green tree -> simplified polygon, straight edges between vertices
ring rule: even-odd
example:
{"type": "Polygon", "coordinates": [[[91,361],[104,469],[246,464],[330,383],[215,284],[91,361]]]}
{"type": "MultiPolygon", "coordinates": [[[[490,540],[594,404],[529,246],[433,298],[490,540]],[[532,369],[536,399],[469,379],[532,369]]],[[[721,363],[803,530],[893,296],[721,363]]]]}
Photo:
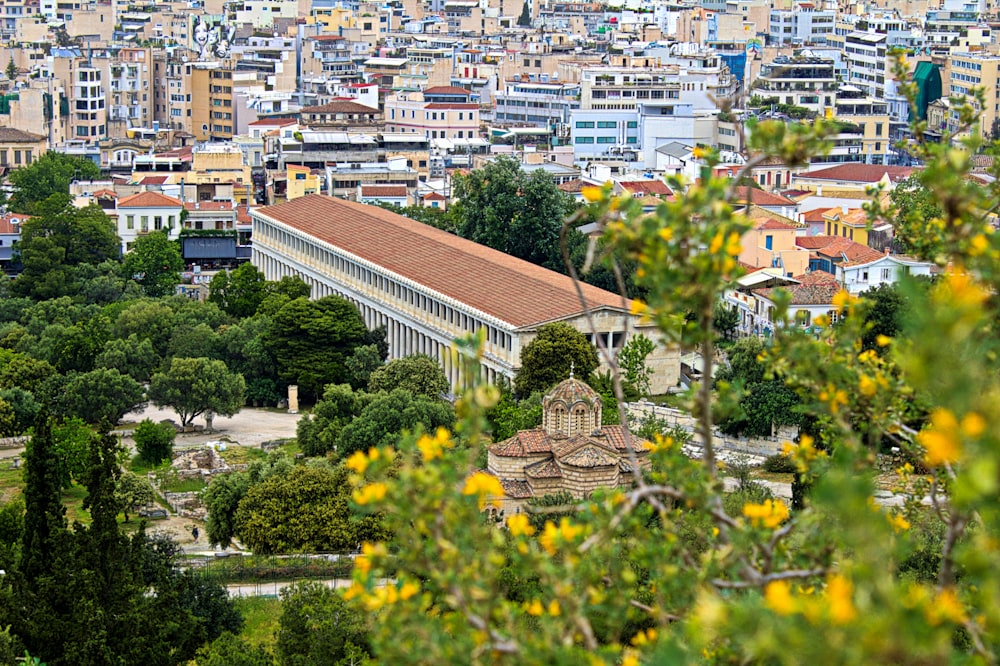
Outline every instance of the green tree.
{"type": "Polygon", "coordinates": [[[35,393],[39,392],[47,380],[57,374],[57,370],[48,362],[23,355],[16,354],[0,367],[0,388],[7,389],[21,389],[35,393]]]}
{"type": "Polygon", "coordinates": [[[285,386],[278,375],[277,362],[273,351],[268,342],[268,333],[270,329],[270,318],[263,316],[255,316],[243,320],[237,324],[220,327],[218,332],[217,345],[220,354],[231,371],[241,373],[247,384],[247,400],[256,406],[257,404],[274,405],[281,399],[285,386]]]}
{"type": "Polygon", "coordinates": [[[515,378],[514,387],[518,396],[526,396],[537,391],[546,392],[557,383],[569,377],[571,371],[578,377],[586,378],[598,368],[599,361],[596,349],[588,341],[584,335],[568,324],[557,322],[539,327],[537,334],[521,351],[520,366],[515,378]]]}
{"type": "Polygon", "coordinates": [[[263,554],[320,551],[343,551],[356,548],[360,542],[384,536],[377,517],[369,516],[354,518],[349,503],[351,489],[346,468],[296,466],[285,474],[272,476],[260,483],[251,486],[239,504],[235,519],[236,535],[244,545],[255,552],[263,554]]]}
{"type": "Polygon", "coordinates": [[[143,387],[134,379],[128,375],[121,374],[118,370],[101,368],[88,372],[71,375],[64,387],[64,392],[59,400],[59,409],[62,414],[68,416],[76,416],[91,424],[106,423],[112,425],[116,424],[128,413],[142,410],[146,405],[143,387]]]}
{"type": "Polygon", "coordinates": [[[197,666],[277,666],[275,659],[263,645],[253,645],[241,637],[227,631],[210,644],[199,649],[196,658],[197,666]]]}
{"type": "Polygon", "coordinates": [[[720,303],[715,306],[713,317],[713,326],[723,341],[731,341],[735,339],[739,322],[739,314],[735,308],[729,307],[720,303]]]}
{"type": "Polygon", "coordinates": [[[632,387],[642,396],[648,396],[650,391],[650,379],[653,371],[646,365],[646,360],[656,347],[653,341],[641,334],[632,334],[619,351],[618,362],[624,381],[632,387]]]}
{"type": "Polygon", "coordinates": [[[9,199],[10,210],[20,213],[37,214],[37,204],[46,200],[53,194],[68,195],[71,182],[75,180],[94,180],[100,176],[100,169],[94,162],[88,159],[69,155],[50,150],[30,164],[14,170],[8,176],[8,181],[14,190],[9,199]]]}
{"type": "Polygon", "coordinates": [[[170,240],[166,229],[143,235],[136,239],[131,249],[124,257],[123,266],[124,274],[140,285],[145,295],[152,297],[158,297],[173,294],[176,286],[181,282],[180,273],[184,268],[184,262],[177,243],[170,240]]]}
{"type": "Polygon", "coordinates": [[[140,477],[132,472],[124,472],[117,478],[115,489],[115,497],[122,509],[125,522],[129,522],[129,513],[134,512],[145,506],[152,504],[155,500],[155,495],[152,487],[148,479],[140,477]]]}
{"type": "Polygon", "coordinates": [[[350,385],[328,385],[325,389],[322,399],[315,404],[311,414],[303,416],[297,424],[297,441],[303,453],[307,456],[316,456],[325,455],[335,449],[343,428],[362,412],[365,406],[373,397],[362,392],[355,392],[350,385]]]}
{"type": "MultiPolygon", "coordinates": [[[[132,340],[133,335],[138,341],[148,340],[157,356],[161,357],[166,354],[172,332],[178,323],[176,314],[169,304],[162,299],[156,300],[144,299],[128,304],[117,316],[112,327],[112,334],[116,338],[130,341],[130,347],[136,345],[132,340]]],[[[144,351],[141,355],[146,358],[144,351]]]]}
{"type": "Polygon", "coordinates": [[[24,514],[25,508],[23,499],[19,497],[0,505],[0,569],[7,571],[14,571],[19,553],[21,539],[24,528],[24,514]]]}
{"type": "Polygon", "coordinates": [[[298,298],[286,304],[272,317],[269,344],[277,360],[281,378],[289,383],[295,383],[306,396],[317,396],[325,385],[332,383],[346,383],[350,378],[346,363],[356,347],[365,343],[366,328],[357,308],[347,300],[336,296],[328,296],[315,301],[298,298]]]}
{"type": "Polygon", "coordinates": [[[350,373],[352,386],[359,388],[368,387],[372,373],[383,366],[383,357],[377,345],[373,344],[365,344],[357,347],[353,350],[352,355],[344,362],[350,373]]]}
{"type": "Polygon", "coordinates": [[[162,360],[156,352],[150,339],[140,337],[134,333],[123,339],[118,338],[107,340],[102,349],[94,358],[94,367],[116,370],[123,375],[127,375],[139,382],[146,382],[151,378],[153,370],[162,360]]]}
{"type": "Polygon", "coordinates": [[[276,649],[283,663],[289,666],[324,666],[348,663],[342,660],[349,656],[354,656],[353,664],[362,664],[367,654],[367,623],[364,615],[344,601],[342,595],[320,583],[307,581],[294,584],[281,591],[282,611],[280,618],[276,649]]]}
{"type": "Polygon", "coordinates": [[[367,451],[371,446],[392,444],[404,430],[413,431],[419,426],[432,433],[437,427],[450,427],[454,424],[455,412],[451,404],[439,399],[414,395],[403,389],[397,389],[391,392],[379,394],[366,406],[356,418],[342,428],[336,445],[336,459],[346,459],[356,451],[367,451]]]}
{"type": "Polygon", "coordinates": [[[10,405],[13,410],[15,419],[14,428],[16,435],[20,435],[30,428],[41,408],[40,402],[36,401],[32,393],[21,388],[8,388],[0,390],[0,399],[10,405]]]}
{"type": "Polygon", "coordinates": [[[495,442],[500,441],[515,435],[518,431],[536,428],[542,423],[542,404],[543,393],[535,392],[531,396],[517,400],[508,382],[504,380],[497,384],[500,391],[500,398],[496,405],[486,412],[486,417],[489,422],[489,429],[495,442]]]}
{"type": "Polygon", "coordinates": [[[174,427],[167,423],[155,423],[148,418],[141,421],[134,430],[133,437],[139,457],[148,463],[154,465],[171,458],[176,434],[174,427]]]}
{"type": "Polygon", "coordinates": [[[438,362],[429,356],[422,354],[417,354],[393,360],[373,372],[369,378],[368,390],[373,393],[382,391],[389,392],[398,388],[407,390],[415,396],[422,395],[434,398],[438,398],[447,393],[450,387],[449,382],[438,362]]]}
{"type": "Polygon", "coordinates": [[[551,269],[565,272],[559,242],[562,220],[573,208],[569,197],[558,189],[551,177],[541,169],[526,174],[516,159],[502,156],[480,169],[455,177],[455,194],[458,201],[453,208],[460,236],[514,256],[551,269]]]}
{"type": "Polygon", "coordinates": [[[0,398],[0,437],[11,437],[20,434],[17,422],[17,415],[13,406],[6,401],[0,398]]]}
{"type": "Polygon", "coordinates": [[[14,61],[12,55],[6,67],[5,72],[8,80],[13,81],[17,78],[18,70],[17,66],[14,61]]]}
{"type": "Polygon", "coordinates": [[[531,19],[529,3],[526,1],[523,5],[522,10],[517,21],[517,25],[524,27],[531,27],[531,19]]]}
{"type": "Polygon", "coordinates": [[[231,416],[239,411],[244,404],[246,387],[242,376],[230,372],[222,361],[200,358],[173,358],[167,372],[159,372],[153,375],[148,392],[149,399],[157,406],[170,407],[176,411],[184,427],[189,426],[194,418],[208,411],[225,416],[231,416]]]}
{"type": "Polygon", "coordinates": [[[58,458],[58,467],[61,486],[64,490],[68,490],[74,482],[82,484],[86,482],[90,462],[89,457],[92,444],[96,435],[90,427],[80,418],[73,417],[53,423],[51,427],[51,436],[53,443],[53,448],[58,458]]]}
{"type": "Polygon", "coordinates": [[[291,470],[293,463],[289,457],[280,453],[274,453],[265,460],[252,462],[246,471],[229,473],[216,476],[203,493],[203,501],[208,512],[206,524],[206,530],[210,542],[227,548],[236,534],[236,514],[239,504],[251,486],[262,482],[272,476],[279,476],[285,474],[291,470]]]}
{"type": "Polygon", "coordinates": [[[781,377],[772,377],[773,373],[765,359],[763,342],[757,337],[739,339],[729,352],[729,365],[720,369],[716,374],[717,381],[734,385],[741,394],[738,404],[729,417],[720,420],[719,427],[725,433],[756,437],[772,435],[773,426],[798,424],[801,419],[799,411],[800,401],[794,390],[787,386],[781,377]]]}
{"type": "Polygon", "coordinates": [[[891,205],[885,217],[892,220],[896,242],[900,244],[902,251],[915,254],[923,258],[932,259],[938,256],[942,248],[937,238],[932,234],[927,233],[929,221],[939,219],[943,213],[941,202],[933,190],[925,185],[920,178],[911,176],[899,182],[889,193],[891,205]]]}
{"type": "Polygon", "coordinates": [[[212,279],[209,286],[210,293],[209,300],[218,304],[220,308],[230,315],[241,319],[253,316],[257,311],[264,299],[268,294],[268,284],[263,273],[250,263],[244,263],[232,272],[226,271],[219,271],[212,279]]]}

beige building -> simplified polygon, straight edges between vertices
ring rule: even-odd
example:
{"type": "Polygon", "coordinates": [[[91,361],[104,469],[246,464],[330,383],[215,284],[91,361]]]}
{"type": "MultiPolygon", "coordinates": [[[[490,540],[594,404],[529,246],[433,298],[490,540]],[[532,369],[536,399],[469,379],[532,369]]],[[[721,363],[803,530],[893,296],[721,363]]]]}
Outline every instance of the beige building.
{"type": "Polygon", "coordinates": [[[488,447],[487,472],[499,479],[504,491],[500,509],[509,514],[522,511],[529,499],[566,492],[575,499],[586,499],[598,488],[631,487],[635,481],[631,451],[640,469],[648,466],[649,442],[633,437],[624,425],[602,425],[602,398],[586,383],[571,377],[553,388],[543,399],[543,421],[541,427],[519,432],[512,437],[488,447]]]}
{"type": "Polygon", "coordinates": [[[741,242],[742,248],[739,259],[743,263],[756,268],[779,268],[782,275],[790,277],[806,273],[809,267],[809,252],[796,245],[796,238],[799,232],[799,226],[784,221],[762,217],[751,221],[753,225],[744,236],[741,242]]]}
{"type": "MultiPolygon", "coordinates": [[[[944,97],[957,96],[961,97],[969,96],[972,89],[979,87],[984,89],[986,97],[986,107],[980,110],[980,130],[985,139],[990,136],[1000,116],[1000,55],[979,51],[977,52],[953,52],[947,60],[946,71],[947,86],[944,91],[944,97]]],[[[968,100],[973,101],[971,95],[968,100]]]]}
{"type": "Polygon", "coordinates": [[[0,127],[0,167],[7,168],[16,168],[20,166],[30,164],[37,158],[44,154],[47,148],[47,141],[45,136],[34,134],[10,127],[0,127]]]}
{"type": "Polygon", "coordinates": [[[387,132],[402,132],[422,134],[429,139],[458,139],[478,137],[480,129],[479,104],[470,102],[470,91],[455,87],[434,87],[426,89],[423,93],[400,93],[387,98],[385,104],[385,122],[387,132]]]}
{"type": "MultiPolygon", "coordinates": [[[[464,379],[453,355],[455,339],[478,332],[486,339],[479,373],[485,381],[494,382],[501,376],[512,379],[520,366],[521,349],[531,341],[539,327],[550,322],[566,322],[586,335],[615,349],[635,331],[660,341],[657,330],[630,313],[630,304],[617,295],[586,284],[579,285],[595,326],[591,329],[573,279],[380,208],[320,195],[310,195],[280,205],[253,210],[253,263],[271,280],[295,274],[311,285],[313,298],[337,293],[355,302],[369,328],[386,325],[392,359],[423,352],[440,362],[453,387],[459,387],[464,379]]],[[[679,381],[679,350],[659,344],[646,362],[653,372],[650,391],[661,394],[679,381]]]]}

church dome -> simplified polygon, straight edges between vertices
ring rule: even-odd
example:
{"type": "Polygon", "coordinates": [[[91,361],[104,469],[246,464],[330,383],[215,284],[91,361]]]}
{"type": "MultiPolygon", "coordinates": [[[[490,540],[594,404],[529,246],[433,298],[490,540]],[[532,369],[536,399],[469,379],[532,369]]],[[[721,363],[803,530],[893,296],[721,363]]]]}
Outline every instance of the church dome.
{"type": "Polygon", "coordinates": [[[580,434],[588,435],[602,426],[602,403],[600,395],[584,382],[571,376],[570,378],[556,385],[543,399],[543,429],[552,437],[570,437],[580,434]]]}

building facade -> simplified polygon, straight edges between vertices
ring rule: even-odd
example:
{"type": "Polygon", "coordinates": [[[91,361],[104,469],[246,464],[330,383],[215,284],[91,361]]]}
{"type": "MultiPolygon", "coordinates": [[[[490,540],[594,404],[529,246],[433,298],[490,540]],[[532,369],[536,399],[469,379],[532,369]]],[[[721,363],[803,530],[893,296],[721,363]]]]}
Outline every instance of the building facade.
{"type": "MultiPolygon", "coordinates": [[[[440,362],[453,387],[465,380],[454,355],[455,339],[480,331],[486,338],[481,361],[481,378],[494,383],[499,377],[513,378],[520,365],[521,349],[533,339],[540,325],[562,321],[585,333],[593,343],[617,347],[635,330],[659,341],[651,325],[640,323],[620,296],[585,284],[581,285],[597,334],[593,331],[570,278],[379,208],[319,195],[310,195],[281,205],[252,210],[254,244],[252,262],[272,281],[287,275],[299,276],[311,285],[313,297],[338,294],[356,303],[368,327],[386,326],[392,359],[423,352],[440,362]]],[[[679,355],[676,348],[659,345],[646,362],[653,372],[651,392],[664,393],[679,378],[679,355]]]]}

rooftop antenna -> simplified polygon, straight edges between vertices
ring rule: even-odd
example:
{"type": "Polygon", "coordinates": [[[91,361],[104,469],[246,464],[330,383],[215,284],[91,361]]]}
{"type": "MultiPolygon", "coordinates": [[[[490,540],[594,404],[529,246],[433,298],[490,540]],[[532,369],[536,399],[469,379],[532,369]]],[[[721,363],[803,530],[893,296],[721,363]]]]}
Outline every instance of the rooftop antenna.
{"type": "Polygon", "coordinates": [[[570,379],[574,379],[574,370],[575,362],[571,360],[570,379]]]}

